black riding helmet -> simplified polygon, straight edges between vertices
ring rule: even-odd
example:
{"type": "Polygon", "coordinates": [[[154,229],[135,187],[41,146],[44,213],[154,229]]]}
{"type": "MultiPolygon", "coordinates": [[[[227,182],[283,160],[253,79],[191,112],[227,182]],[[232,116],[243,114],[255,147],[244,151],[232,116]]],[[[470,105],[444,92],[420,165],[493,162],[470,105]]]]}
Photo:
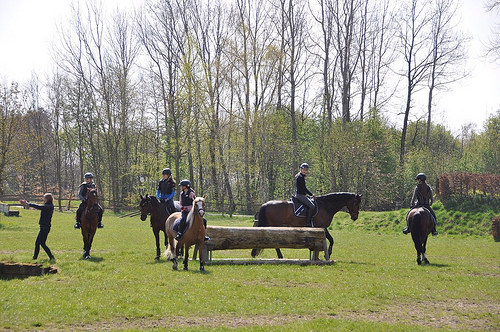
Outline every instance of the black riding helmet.
{"type": "Polygon", "coordinates": [[[162,175],[171,175],[172,173],[170,168],[165,168],[164,170],[163,168],[162,175]]]}
{"type": "Polygon", "coordinates": [[[309,165],[306,163],[302,163],[300,166],[301,170],[302,168],[309,169],[309,165]]]}
{"type": "Polygon", "coordinates": [[[427,180],[426,179],[426,175],[424,173],[420,173],[416,176],[415,180],[421,179],[423,181],[427,180]]]}
{"type": "Polygon", "coordinates": [[[93,174],[90,172],[89,172],[85,174],[84,177],[85,178],[93,178],[93,174]]]}
{"type": "Polygon", "coordinates": [[[189,188],[191,185],[190,181],[186,179],[185,179],[181,181],[180,180],[179,186],[185,186],[189,188]]]}

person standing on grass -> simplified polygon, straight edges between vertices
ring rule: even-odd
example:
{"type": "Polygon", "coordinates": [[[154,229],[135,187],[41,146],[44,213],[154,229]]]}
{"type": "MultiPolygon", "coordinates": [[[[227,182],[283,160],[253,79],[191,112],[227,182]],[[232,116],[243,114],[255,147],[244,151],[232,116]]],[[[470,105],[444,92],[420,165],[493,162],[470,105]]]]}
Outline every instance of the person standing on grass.
{"type": "Polygon", "coordinates": [[[41,210],[39,222],[40,230],[36,239],[35,244],[35,248],[33,258],[35,260],[37,259],[40,250],[40,246],[44,249],[48,256],[51,261],[55,259],[51,251],[47,245],[46,246],[46,241],[51,228],[51,221],[54,209],[53,201],[53,197],[51,193],[45,193],[44,196],[44,204],[42,205],[37,204],[28,202],[26,200],[22,200],[18,201],[23,205],[27,205],[36,209],[41,210]]]}

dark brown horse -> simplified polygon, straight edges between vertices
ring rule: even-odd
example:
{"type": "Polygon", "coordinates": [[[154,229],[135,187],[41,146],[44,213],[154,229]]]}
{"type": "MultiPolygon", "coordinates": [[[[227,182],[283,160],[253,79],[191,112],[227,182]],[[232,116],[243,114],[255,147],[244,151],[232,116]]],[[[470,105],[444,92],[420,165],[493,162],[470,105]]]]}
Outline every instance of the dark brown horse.
{"type": "MultiPolygon", "coordinates": [[[[358,218],[361,195],[350,193],[331,193],[316,198],[316,203],[318,208],[317,214],[313,217],[313,223],[314,227],[323,228],[326,236],[330,243],[328,250],[330,256],[331,254],[334,241],[327,228],[329,227],[335,214],[346,206],[352,220],[356,220],[358,218]]],[[[307,218],[303,217],[298,217],[294,214],[292,201],[287,201],[273,200],[265,203],[261,206],[258,215],[258,224],[253,226],[262,227],[268,226],[279,227],[307,227],[306,222],[307,218]]],[[[252,257],[256,256],[260,253],[261,249],[252,249],[252,257]]],[[[283,258],[280,249],[275,248],[279,258],[283,258]]]]}
{"type": "Polygon", "coordinates": [[[95,233],[97,228],[99,215],[98,196],[97,189],[92,189],[88,188],[88,191],[86,197],[87,204],[85,209],[83,210],[81,218],[81,230],[83,238],[84,245],[84,249],[83,258],[87,259],[91,259],[90,251],[95,233]]]}
{"type": "Polygon", "coordinates": [[[204,224],[203,216],[205,212],[205,197],[196,197],[193,203],[192,209],[189,213],[186,220],[188,225],[181,238],[179,241],[175,241],[175,237],[177,233],[174,229],[175,221],[181,217],[181,213],[179,212],[174,213],[167,219],[165,227],[169,238],[169,250],[166,254],[168,259],[172,260],[173,264],[173,269],[177,271],[177,257],[182,255],[181,250],[184,245],[184,270],[188,270],[189,249],[192,244],[197,245],[200,249],[199,251],[200,271],[204,271],[205,254],[203,248],[206,232],[204,224]]]}
{"type": "Polygon", "coordinates": [[[434,224],[432,216],[428,210],[424,208],[420,207],[418,208],[412,209],[408,215],[408,224],[417,253],[417,262],[419,265],[423,262],[425,264],[429,264],[429,262],[425,255],[426,251],[426,243],[429,235],[432,231],[434,224]]]}
{"type": "MultiPolygon", "coordinates": [[[[168,247],[168,239],[167,234],[165,231],[165,222],[169,215],[164,205],[161,204],[157,197],[153,196],[145,195],[144,197],[140,195],[141,200],[139,206],[141,214],[139,218],[143,221],[146,220],[148,214],[152,215],[150,218],[152,230],[154,234],[156,243],[156,255],[155,260],[159,260],[161,254],[160,247],[160,231],[164,232],[165,239],[164,243],[166,248],[168,247]]],[[[179,211],[178,207],[175,201],[174,203],[176,206],[177,211],[179,211]]]]}

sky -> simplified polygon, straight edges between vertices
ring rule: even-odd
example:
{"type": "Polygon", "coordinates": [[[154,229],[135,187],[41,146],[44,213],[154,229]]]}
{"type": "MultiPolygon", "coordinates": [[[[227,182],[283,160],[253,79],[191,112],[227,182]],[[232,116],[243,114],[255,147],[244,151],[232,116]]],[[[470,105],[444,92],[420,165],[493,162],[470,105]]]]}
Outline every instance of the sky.
{"type": "MultiPolygon", "coordinates": [[[[494,63],[484,57],[484,44],[488,39],[495,25],[500,25],[500,14],[486,11],[483,5],[484,0],[461,0],[462,5],[459,13],[462,17],[460,27],[472,39],[468,45],[468,60],[465,66],[469,74],[466,78],[454,83],[445,91],[441,91],[436,94],[433,115],[433,122],[442,124],[457,136],[462,126],[470,123],[475,124],[477,130],[482,130],[488,117],[500,110],[500,62],[494,63]]],[[[57,26],[67,21],[71,0],[0,0],[0,83],[15,81],[21,83],[28,81],[34,72],[42,79],[51,72],[54,66],[51,54],[52,44],[58,33],[57,26]]],[[[142,2],[142,0],[102,0],[112,8],[116,6],[131,6],[142,2]]],[[[416,103],[415,114],[424,114],[427,103],[423,101],[416,103]]],[[[399,122],[398,118],[392,121],[399,122]]],[[[399,111],[394,110],[394,115],[399,111]]]]}

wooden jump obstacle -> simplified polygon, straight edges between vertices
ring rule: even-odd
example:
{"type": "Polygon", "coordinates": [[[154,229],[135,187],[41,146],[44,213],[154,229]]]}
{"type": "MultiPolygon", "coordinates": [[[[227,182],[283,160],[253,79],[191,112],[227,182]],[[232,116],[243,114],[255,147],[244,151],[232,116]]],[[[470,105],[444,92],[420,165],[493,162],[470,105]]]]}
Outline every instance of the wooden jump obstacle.
{"type": "Polygon", "coordinates": [[[0,211],[2,214],[3,212],[5,216],[19,216],[19,211],[17,210],[10,210],[9,204],[0,203],[0,211]]]}
{"type": "MultiPolygon", "coordinates": [[[[329,255],[324,230],[320,228],[302,227],[235,227],[213,226],[207,226],[207,234],[211,239],[205,242],[204,248],[208,263],[212,263],[212,251],[217,250],[243,249],[290,248],[303,249],[305,248],[310,250],[309,265],[312,262],[324,262],[319,260],[319,252],[324,251],[326,262],[329,262],[329,255]]],[[[197,259],[194,253],[193,259],[197,259]]],[[[278,260],[283,262],[287,260],[278,260]]],[[[248,263],[252,261],[245,261],[248,263]]]]}
{"type": "Polygon", "coordinates": [[[54,265],[51,265],[44,268],[42,264],[22,263],[0,262],[0,278],[6,279],[21,278],[26,278],[32,276],[40,276],[46,274],[53,274],[61,272],[58,267],[54,265]]]}

